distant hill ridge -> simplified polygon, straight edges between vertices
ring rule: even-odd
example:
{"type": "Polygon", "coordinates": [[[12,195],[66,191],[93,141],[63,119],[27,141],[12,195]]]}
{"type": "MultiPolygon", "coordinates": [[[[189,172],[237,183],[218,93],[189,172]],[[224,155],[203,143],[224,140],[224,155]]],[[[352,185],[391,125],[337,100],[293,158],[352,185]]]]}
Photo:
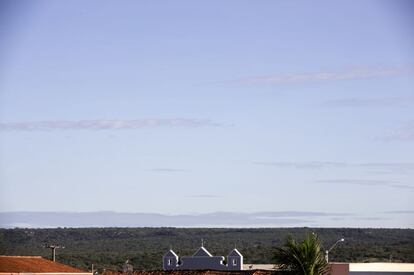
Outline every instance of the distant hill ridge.
{"type": "Polygon", "coordinates": [[[236,212],[217,212],[197,214],[180,214],[172,215],[152,213],[131,213],[107,211],[101,211],[99,212],[0,212],[0,227],[5,228],[13,228],[17,227],[24,228],[89,227],[196,227],[269,227],[292,226],[308,226],[317,220],[324,219],[342,218],[352,215],[348,213],[336,213],[305,211],[275,211],[246,213],[236,212]]]}

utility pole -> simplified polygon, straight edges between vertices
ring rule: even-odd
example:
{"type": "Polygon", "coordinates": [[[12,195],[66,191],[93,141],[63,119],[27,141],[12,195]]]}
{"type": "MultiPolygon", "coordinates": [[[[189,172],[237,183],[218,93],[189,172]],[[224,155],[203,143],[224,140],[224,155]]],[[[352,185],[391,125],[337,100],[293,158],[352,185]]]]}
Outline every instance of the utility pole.
{"type": "Polygon", "coordinates": [[[51,250],[52,254],[52,259],[55,263],[56,259],[56,249],[62,249],[66,248],[58,244],[49,244],[44,246],[46,247],[44,248],[47,248],[51,250]]]}

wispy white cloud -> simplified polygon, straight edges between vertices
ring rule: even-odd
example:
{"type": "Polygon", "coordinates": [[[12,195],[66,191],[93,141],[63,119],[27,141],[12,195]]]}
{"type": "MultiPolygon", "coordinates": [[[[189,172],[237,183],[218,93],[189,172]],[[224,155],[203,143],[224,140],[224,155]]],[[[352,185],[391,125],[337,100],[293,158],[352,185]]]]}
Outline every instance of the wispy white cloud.
{"type": "Polygon", "coordinates": [[[395,132],[391,134],[382,139],[386,141],[414,141],[414,120],[413,120],[406,123],[398,129],[394,131],[395,132]]]}
{"type": "Polygon", "coordinates": [[[390,97],[388,98],[347,98],[325,101],[327,102],[322,103],[322,106],[327,107],[339,107],[348,108],[371,107],[404,107],[414,105],[414,97],[390,97]]]}
{"type": "Polygon", "coordinates": [[[389,220],[389,218],[379,217],[357,217],[353,218],[354,220],[365,221],[380,221],[389,220]]]}
{"type": "Polygon", "coordinates": [[[222,124],[213,122],[207,119],[177,118],[145,118],[143,119],[134,119],[130,120],[122,119],[109,119],[87,120],[81,120],[73,121],[67,120],[45,121],[34,121],[12,122],[0,122],[0,131],[40,131],[63,130],[129,130],[145,128],[166,127],[181,127],[190,128],[210,126],[225,126],[222,124]]]}
{"type": "Polygon", "coordinates": [[[170,172],[174,173],[175,172],[181,172],[188,171],[184,169],[170,168],[154,168],[152,169],[148,169],[149,171],[158,172],[168,172],[166,173],[170,172]]]}
{"type": "Polygon", "coordinates": [[[414,186],[403,184],[396,183],[395,181],[383,180],[361,179],[330,179],[326,180],[320,180],[314,181],[318,183],[339,184],[349,184],[354,185],[373,186],[371,187],[377,186],[377,187],[381,186],[393,188],[402,189],[414,190],[414,186]]]}
{"type": "Polygon", "coordinates": [[[377,180],[357,179],[329,179],[327,180],[318,180],[315,182],[322,183],[327,183],[338,184],[336,183],[343,184],[352,184],[359,185],[374,186],[389,185],[394,182],[390,181],[384,180],[377,180]]]}
{"type": "Polygon", "coordinates": [[[186,197],[189,198],[194,198],[207,199],[211,199],[222,198],[222,196],[209,194],[199,194],[195,195],[190,195],[186,197]]]}
{"type": "Polygon", "coordinates": [[[401,189],[414,190],[414,186],[401,184],[394,184],[392,185],[391,186],[391,187],[401,189]]]}
{"type": "Polygon", "coordinates": [[[401,172],[414,171],[414,163],[404,163],[392,162],[386,163],[387,162],[382,162],[374,163],[376,162],[368,163],[353,163],[330,161],[267,161],[257,161],[252,164],[280,168],[305,169],[314,169],[337,168],[354,168],[374,170],[380,171],[391,172],[401,172]]]}
{"type": "Polygon", "coordinates": [[[401,66],[397,67],[388,67],[366,68],[357,68],[340,71],[330,71],[320,72],[304,73],[278,74],[262,76],[248,77],[240,79],[239,82],[246,83],[300,83],[311,82],[334,81],[346,80],[361,79],[385,77],[412,75],[414,74],[414,67],[410,66],[401,66]]]}
{"type": "Polygon", "coordinates": [[[395,210],[393,211],[388,211],[382,213],[391,214],[414,214],[414,210],[395,210]]]}
{"type": "Polygon", "coordinates": [[[360,167],[364,168],[383,169],[395,171],[408,170],[414,170],[414,163],[404,162],[392,162],[388,163],[384,162],[380,162],[376,163],[377,162],[373,162],[371,163],[364,163],[356,164],[360,167]]]}
{"type": "Polygon", "coordinates": [[[286,168],[307,169],[317,169],[331,167],[339,167],[348,166],[348,164],[343,162],[330,162],[318,161],[296,162],[286,162],[282,161],[280,162],[254,162],[254,164],[259,165],[268,166],[272,166],[282,168],[286,168]]]}

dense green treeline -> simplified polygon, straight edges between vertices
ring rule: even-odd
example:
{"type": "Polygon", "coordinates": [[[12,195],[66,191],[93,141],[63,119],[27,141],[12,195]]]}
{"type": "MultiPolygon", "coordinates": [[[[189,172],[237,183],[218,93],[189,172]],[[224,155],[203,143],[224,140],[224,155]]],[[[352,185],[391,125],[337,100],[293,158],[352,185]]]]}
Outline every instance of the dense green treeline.
{"type": "Polygon", "coordinates": [[[234,229],[211,229],[199,228],[195,229],[173,228],[60,228],[56,229],[0,229],[0,254],[7,255],[39,255],[50,258],[50,251],[44,248],[44,243],[58,243],[66,247],[57,251],[57,260],[84,269],[90,269],[92,264],[101,270],[105,268],[112,269],[120,269],[125,261],[129,258],[135,269],[160,269],[163,254],[171,247],[180,255],[191,255],[200,245],[200,240],[204,238],[206,247],[211,253],[225,256],[236,245],[245,257],[245,263],[274,263],[272,256],[275,247],[283,244],[286,238],[290,234],[299,239],[303,238],[307,232],[315,232],[320,238],[324,247],[328,247],[338,239],[343,237],[346,241],[334,249],[330,255],[330,261],[343,261],[358,262],[381,261],[414,262],[414,229],[387,229],[297,228],[234,229]]]}

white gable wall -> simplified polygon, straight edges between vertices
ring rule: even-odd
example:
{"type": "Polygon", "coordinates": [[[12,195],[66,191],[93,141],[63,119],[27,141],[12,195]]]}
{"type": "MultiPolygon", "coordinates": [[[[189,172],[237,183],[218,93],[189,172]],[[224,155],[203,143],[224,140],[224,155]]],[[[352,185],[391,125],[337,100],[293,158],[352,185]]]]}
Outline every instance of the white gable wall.
{"type": "Polygon", "coordinates": [[[178,265],[178,256],[174,251],[170,250],[164,255],[163,260],[163,269],[166,270],[175,270],[178,265]]]}

